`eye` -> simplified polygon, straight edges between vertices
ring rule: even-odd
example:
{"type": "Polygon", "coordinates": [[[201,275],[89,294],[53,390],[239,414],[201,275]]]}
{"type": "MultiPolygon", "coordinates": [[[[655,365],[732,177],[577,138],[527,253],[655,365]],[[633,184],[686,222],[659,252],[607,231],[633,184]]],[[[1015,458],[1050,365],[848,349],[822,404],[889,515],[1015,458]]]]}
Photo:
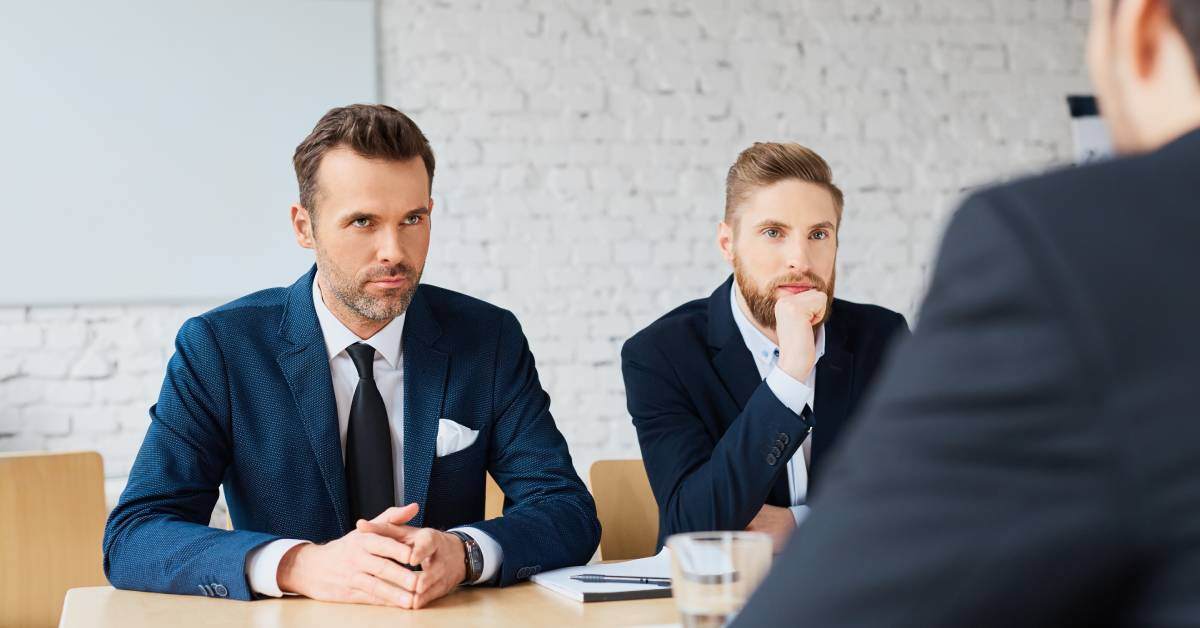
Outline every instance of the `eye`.
{"type": "Polygon", "coordinates": [[[370,220],[364,217],[360,217],[352,221],[351,225],[362,228],[370,225],[370,220]]]}
{"type": "Polygon", "coordinates": [[[811,238],[815,240],[825,240],[829,238],[829,232],[825,230],[820,230],[813,232],[811,238]]]}
{"type": "Polygon", "coordinates": [[[768,228],[764,229],[762,233],[767,237],[772,239],[776,239],[782,236],[782,231],[776,228],[768,228]]]}
{"type": "Polygon", "coordinates": [[[404,221],[404,225],[415,225],[420,223],[423,217],[419,214],[415,214],[406,217],[404,221]]]}

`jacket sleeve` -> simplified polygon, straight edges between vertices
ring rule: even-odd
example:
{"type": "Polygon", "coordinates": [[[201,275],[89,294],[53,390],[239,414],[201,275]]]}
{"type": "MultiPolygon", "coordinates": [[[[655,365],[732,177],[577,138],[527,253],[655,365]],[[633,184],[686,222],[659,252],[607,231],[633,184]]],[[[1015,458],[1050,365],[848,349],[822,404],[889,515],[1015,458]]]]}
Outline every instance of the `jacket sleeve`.
{"type": "Polygon", "coordinates": [[[772,488],[808,431],[803,419],[783,404],[765,382],[759,385],[740,414],[718,440],[710,434],[682,386],[671,363],[658,347],[644,337],[635,336],[622,347],[622,366],[628,406],[639,439],[643,460],[660,512],[660,541],[670,534],[695,531],[744,529],[764,505],[772,488]]]}
{"type": "Polygon", "coordinates": [[[593,499],[575,471],[566,441],[558,430],[549,409],[550,400],[540,385],[533,355],[515,317],[505,311],[500,324],[494,394],[496,413],[489,470],[509,502],[502,517],[471,524],[489,535],[502,547],[503,555],[498,584],[505,587],[541,571],[584,564],[591,559],[599,543],[600,527],[593,499]]]}
{"type": "Polygon", "coordinates": [[[207,526],[231,455],[227,377],[221,351],[209,325],[201,318],[192,318],[183,325],[176,339],[176,351],[169,363],[158,402],[150,409],[151,423],[132,468],[126,488],[107,521],[103,544],[105,574],[116,588],[168,593],[200,595],[248,600],[253,598],[245,571],[246,555],[253,549],[278,537],[254,532],[220,530],[207,526]]]}

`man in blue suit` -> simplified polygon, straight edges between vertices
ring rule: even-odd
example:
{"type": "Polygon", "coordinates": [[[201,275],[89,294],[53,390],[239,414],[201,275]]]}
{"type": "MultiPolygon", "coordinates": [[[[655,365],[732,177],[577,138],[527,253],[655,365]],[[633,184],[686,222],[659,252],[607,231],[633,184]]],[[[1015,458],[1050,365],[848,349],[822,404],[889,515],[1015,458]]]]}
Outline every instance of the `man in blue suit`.
{"type": "Polygon", "coordinates": [[[771,535],[777,552],[808,512],[808,502],[823,462],[863,396],[894,337],[908,334],[903,316],[883,308],[834,299],[835,267],[843,200],[828,165],[817,153],[797,144],[757,143],[741,153],[728,174],[725,217],[718,229],[718,245],[735,273],[709,297],[679,306],[630,339],[622,349],[622,363],[628,402],[650,482],[660,509],[660,541],[677,532],[750,529],[771,535]]]}
{"type": "Polygon", "coordinates": [[[301,202],[290,209],[297,242],[316,253],[316,266],[290,287],[256,292],[187,321],[179,333],[150,426],[123,494],[105,526],[104,566],[111,583],[120,588],[241,599],[296,594],[324,600],[420,608],[464,583],[512,584],[540,571],[587,562],[597,546],[600,532],[593,501],[574,470],[566,443],[555,425],[526,341],[512,313],[463,295],[419,283],[429,246],[434,154],[421,130],[403,113],[382,105],[355,105],[329,111],[294,153],[301,202]],[[483,521],[486,470],[506,494],[504,517],[483,521]],[[236,531],[223,531],[206,526],[222,485],[236,531]]]}

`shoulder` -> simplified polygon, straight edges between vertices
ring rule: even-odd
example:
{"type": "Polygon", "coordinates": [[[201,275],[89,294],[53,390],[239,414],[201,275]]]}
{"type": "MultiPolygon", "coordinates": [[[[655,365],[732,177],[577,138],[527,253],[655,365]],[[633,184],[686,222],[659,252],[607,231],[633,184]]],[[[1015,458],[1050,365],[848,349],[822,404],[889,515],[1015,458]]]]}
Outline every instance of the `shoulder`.
{"type": "Polygon", "coordinates": [[[831,320],[836,319],[838,324],[846,329],[848,337],[857,339],[861,342],[870,342],[873,338],[886,343],[894,334],[908,333],[907,321],[902,314],[879,305],[859,303],[834,298],[831,320]]]}
{"type": "Polygon", "coordinates": [[[703,345],[707,331],[709,298],[701,298],[680,305],[659,318],[635,334],[624,343],[622,350],[623,358],[636,357],[653,350],[665,351],[672,347],[687,344],[696,344],[703,345]]]}
{"type": "MultiPolygon", "coordinates": [[[[1083,166],[1058,168],[1049,172],[983,188],[968,196],[951,220],[951,227],[973,227],[985,231],[1005,230],[1020,238],[1050,239],[1092,231],[1092,226],[1135,217],[1148,197],[1181,177],[1170,174],[1174,162],[1164,155],[1150,154],[1116,159],[1083,166]]],[[[1104,237],[1104,233],[1098,229],[1094,235],[1104,237]]]]}
{"type": "MultiPolygon", "coordinates": [[[[440,327],[442,338],[439,342],[444,343],[451,350],[475,350],[495,346],[498,341],[507,346],[515,342],[520,344],[524,339],[517,317],[510,311],[475,297],[429,284],[420,284],[418,297],[440,327]]],[[[414,309],[410,306],[410,316],[414,309]]]]}
{"type": "Polygon", "coordinates": [[[197,326],[207,328],[212,335],[219,336],[229,333],[243,333],[260,334],[268,331],[273,334],[277,331],[286,308],[288,288],[278,287],[258,291],[244,296],[207,311],[187,321],[181,331],[196,331],[197,326]]]}
{"type": "Polygon", "coordinates": [[[904,322],[904,317],[900,313],[878,305],[853,302],[841,299],[835,298],[833,304],[833,313],[838,316],[844,316],[851,319],[860,325],[870,327],[884,327],[893,326],[904,322]]]}
{"type": "Polygon", "coordinates": [[[475,297],[429,284],[421,284],[418,289],[420,297],[424,300],[437,320],[445,326],[454,327],[477,325],[497,325],[509,318],[515,322],[515,317],[510,311],[475,297]]]}

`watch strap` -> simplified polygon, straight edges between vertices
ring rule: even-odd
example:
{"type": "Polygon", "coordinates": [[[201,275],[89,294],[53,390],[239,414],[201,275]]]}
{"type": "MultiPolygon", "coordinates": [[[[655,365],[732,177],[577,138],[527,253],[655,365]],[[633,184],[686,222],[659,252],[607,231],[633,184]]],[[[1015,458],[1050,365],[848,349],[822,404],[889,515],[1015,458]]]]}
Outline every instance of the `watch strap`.
{"type": "Polygon", "coordinates": [[[452,530],[448,532],[454,535],[460,539],[464,545],[464,555],[465,575],[463,583],[473,583],[479,578],[483,571],[483,560],[482,551],[475,539],[468,534],[458,530],[452,530]]]}

